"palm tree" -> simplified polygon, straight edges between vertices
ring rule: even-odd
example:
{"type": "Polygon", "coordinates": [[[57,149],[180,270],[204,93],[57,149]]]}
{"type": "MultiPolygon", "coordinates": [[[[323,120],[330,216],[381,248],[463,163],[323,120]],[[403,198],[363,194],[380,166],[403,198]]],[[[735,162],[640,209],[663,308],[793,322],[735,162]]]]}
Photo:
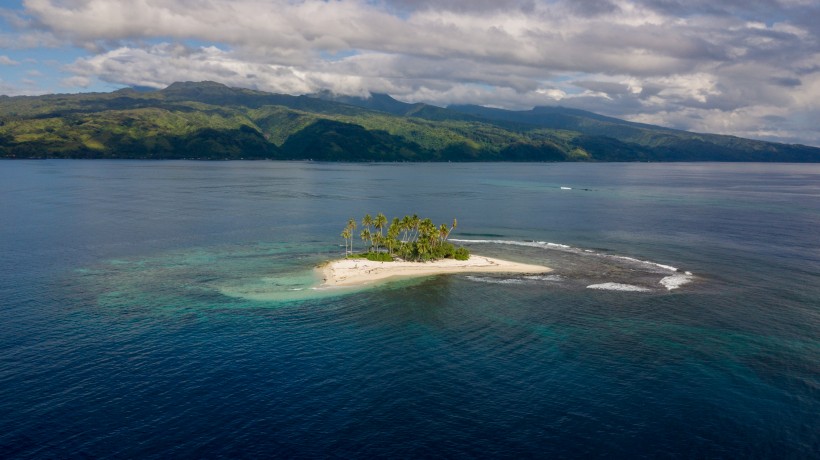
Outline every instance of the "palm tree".
{"type": "MultiPolygon", "coordinates": [[[[387,254],[392,257],[396,254],[407,260],[425,261],[441,257],[453,257],[452,251],[442,250],[449,235],[457,226],[457,220],[453,219],[452,226],[448,228],[447,224],[435,225],[430,218],[421,219],[415,214],[411,216],[405,215],[402,219],[393,218],[388,227],[388,221],[383,213],[378,213],[374,219],[367,213],[361,221],[362,229],[360,236],[365,245],[366,253],[378,252],[384,246],[387,250],[387,254]],[[386,236],[384,231],[387,225],[386,236]]],[[[357,224],[356,220],[350,219],[342,233],[345,243],[345,252],[346,256],[353,253],[353,237],[357,224]]]]}
{"type": "Polygon", "coordinates": [[[383,229],[387,222],[386,216],[382,213],[378,213],[376,217],[373,221],[373,226],[374,224],[375,229],[379,230],[379,239],[378,237],[379,244],[376,244],[376,250],[378,253],[379,246],[383,238],[383,229]]]}
{"type": "Polygon", "coordinates": [[[387,239],[388,251],[391,256],[393,255],[393,246],[397,241],[401,226],[400,222],[398,218],[394,218],[388,228],[387,233],[387,239]]]}
{"type": "Polygon", "coordinates": [[[411,228],[414,232],[412,238],[411,236],[411,241],[416,241],[418,237],[419,231],[419,226],[421,221],[419,217],[415,214],[410,218],[410,222],[411,228]]]}
{"type": "Polygon", "coordinates": [[[401,239],[405,243],[409,243],[411,222],[410,221],[410,216],[406,215],[401,219],[401,230],[403,234],[401,239]]]}
{"type": "Polygon", "coordinates": [[[350,252],[352,255],[353,251],[353,231],[357,228],[357,224],[355,219],[351,218],[348,220],[347,227],[346,227],[349,231],[348,237],[350,240],[350,252]]]}
{"type": "Polygon", "coordinates": [[[376,217],[373,222],[375,228],[379,230],[380,234],[382,233],[382,230],[387,223],[387,219],[385,215],[382,213],[378,213],[376,217]]]}
{"type": "Polygon", "coordinates": [[[351,237],[352,235],[351,231],[349,227],[346,227],[341,234],[341,235],[344,239],[345,243],[345,256],[346,258],[349,254],[348,247],[348,241],[351,237]]]}
{"type": "MultiPolygon", "coordinates": [[[[373,224],[373,219],[370,214],[366,214],[362,220],[362,225],[367,231],[367,233],[370,247],[371,249],[373,245],[372,234],[370,228],[373,224]]],[[[368,252],[370,252],[370,249],[368,249],[368,252]]]]}
{"type": "Polygon", "coordinates": [[[367,250],[368,253],[372,247],[372,237],[371,232],[369,228],[366,228],[361,231],[360,236],[362,240],[366,245],[370,242],[370,246],[367,250]]]}
{"type": "Polygon", "coordinates": [[[428,253],[432,251],[438,238],[438,232],[437,228],[429,218],[422,221],[418,224],[418,237],[416,244],[420,257],[425,261],[428,257],[428,253]]]}

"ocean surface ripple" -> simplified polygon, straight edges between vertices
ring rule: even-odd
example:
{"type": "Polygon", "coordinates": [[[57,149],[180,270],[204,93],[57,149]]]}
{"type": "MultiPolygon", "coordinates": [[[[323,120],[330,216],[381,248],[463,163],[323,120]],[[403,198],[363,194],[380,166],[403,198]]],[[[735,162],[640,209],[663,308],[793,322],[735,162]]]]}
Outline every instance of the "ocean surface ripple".
{"type": "Polygon", "coordinates": [[[820,167],[813,165],[703,164],[330,164],[304,162],[48,161],[3,161],[0,173],[0,427],[0,457],[19,459],[59,458],[430,457],[529,458],[556,457],[816,458],[820,448],[820,250],[815,234],[820,225],[820,167]],[[551,266],[555,271],[542,275],[453,275],[404,280],[341,293],[316,290],[315,264],[342,255],[340,232],[348,218],[381,211],[390,216],[418,213],[443,223],[458,217],[457,242],[482,255],[551,266]]]}

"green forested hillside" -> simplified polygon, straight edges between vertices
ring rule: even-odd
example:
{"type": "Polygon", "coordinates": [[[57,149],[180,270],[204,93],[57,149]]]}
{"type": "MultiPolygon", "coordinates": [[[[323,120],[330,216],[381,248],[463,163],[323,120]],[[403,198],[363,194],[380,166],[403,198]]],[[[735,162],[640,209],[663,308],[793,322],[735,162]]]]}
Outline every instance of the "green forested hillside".
{"type": "Polygon", "coordinates": [[[326,92],[310,96],[289,96],[228,87],[214,82],[176,83],[163,90],[143,92],[127,89],[106,93],[12,97],[0,96],[0,157],[13,158],[311,159],[327,161],[765,161],[820,161],[820,148],[770,143],[725,136],[691,133],[622,121],[578,110],[559,108],[540,108],[519,112],[473,106],[444,108],[399,102],[383,94],[368,98],[338,97],[326,92]]]}
{"type": "Polygon", "coordinates": [[[475,106],[451,106],[450,110],[497,122],[518,123],[554,129],[561,129],[582,134],[572,139],[572,143],[588,152],[596,159],[606,161],[756,161],[819,162],[820,149],[801,145],[781,144],[722,135],[694,133],[644,124],[629,122],[580,110],[560,107],[537,107],[528,111],[511,111],[475,106]]]}

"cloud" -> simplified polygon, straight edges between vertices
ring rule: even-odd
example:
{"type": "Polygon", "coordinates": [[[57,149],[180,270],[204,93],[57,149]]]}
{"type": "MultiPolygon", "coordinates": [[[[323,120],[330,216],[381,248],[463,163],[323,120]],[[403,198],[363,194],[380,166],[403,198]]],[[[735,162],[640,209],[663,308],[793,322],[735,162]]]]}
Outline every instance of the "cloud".
{"type": "Polygon", "coordinates": [[[407,12],[426,10],[442,10],[463,13],[470,13],[479,12],[486,13],[502,11],[516,10],[526,12],[534,11],[536,2],[532,0],[391,0],[384,3],[397,10],[407,12]]]}
{"type": "MultiPolygon", "coordinates": [[[[477,103],[510,108],[559,103],[611,115],[688,129],[708,128],[707,121],[725,132],[787,137],[798,134],[786,124],[791,115],[801,119],[817,108],[820,67],[820,4],[801,0],[772,0],[715,2],[703,0],[554,0],[418,0],[235,0],[227,3],[204,0],[24,0],[25,12],[13,15],[31,42],[44,46],[55,38],[89,50],[89,54],[64,68],[73,76],[116,84],[161,87],[178,80],[214,80],[233,85],[294,94],[328,89],[341,93],[387,92],[405,100],[438,104],[477,103]],[[755,126],[780,126],[776,129],[751,129],[755,126]]],[[[805,123],[805,139],[820,138],[817,127],[805,123]]]]}
{"type": "Polygon", "coordinates": [[[25,49],[41,47],[58,47],[63,45],[63,42],[46,30],[38,30],[37,26],[32,19],[24,14],[20,11],[13,10],[6,8],[0,8],[0,23],[8,27],[0,27],[0,48],[11,49],[25,49]]]}
{"type": "Polygon", "coordinates": [[[26,79],[21,80],[22,85],[5,81],[0,77],[0,95],[15,96],[29,96],[45,94],[47,91],[36,87],[36,82],[33,82],[26,79]]]}
{"type": "Polygon", "coordinates": [[[0,55],[0,65],[10,66],[14,66],[19,65],[19,62],[12,59],[5,55],[0,55]]]}
{"type": "Polygon", "coordinates": [[[573,84],[578,87],[585,88],[593,92],[605,95],[606,97],[623,95],[632,92],[630,86],[625,83],[602,81],[574,81],[573,84]]]}
{"type": "Polygon", "coordinates": [[[224,44],[281,64],[299,64],[321,52],[356,50],[434,58],[453,58],[470,59],[487,63],[511,64],[570,71],[621,73],[663,74],[691,68],[697,60],[722,58],[716,47],[702,33],[710,24],[678,24],[670,18],[634,11],[593,18],[574,16],[569,9],[522,2],[529,7],[489,11],[485,8],[466,8],[467,2],[448,2],[455,10],[429,7],[414,11],[406,18],[393,15],[368,3],[351,1],[260,2],[256,0],[225,2],[134,0],[79,0],[57,3],[53,0],[26,0],[27,10],[45,30],[70,39],[88,48],[106,48],[106,43],[157,38],[176,40],[195,39],[224,44]]]}
{"type": "Polygon", "coordinates": [[[234,86],[247,87],[282,93],[300,94],[313,91],[318,85],[313,85],[312,80],[317,77],[314,73],[298,71],[292,67],[245,60],[235,53],[225,51],[213,46],[196,48],[190,48],[179,44],[163,43],[146,48],[121,47],[89,58],[83,58],[66,67],[68,71],[84,78],[96,77],[106,82],[137,86],[161,88],[175,81],[190,81],[213,80],[234,86]]]}
{"type": "Polygon", "coordinates": [[[60,81],[60,86],[67,88],[84,88],[88,87],[91,83],[91,79],[87,77],[79,76],[73,76],[71,77],[65,78],[60,81]]]}

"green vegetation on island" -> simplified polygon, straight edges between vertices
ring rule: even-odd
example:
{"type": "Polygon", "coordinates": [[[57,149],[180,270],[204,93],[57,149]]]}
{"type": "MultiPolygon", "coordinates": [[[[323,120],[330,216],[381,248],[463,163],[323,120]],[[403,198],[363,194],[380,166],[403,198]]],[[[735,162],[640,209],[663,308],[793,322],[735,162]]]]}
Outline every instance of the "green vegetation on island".
{"type": "Polygon", "coordinates": [[[458,247],[447,241],[450,234],[457,226],[457,220],[454,218],[451,226],[444,224],[436,226],[430,218],[422,219],[415,215],[392,219],[388,226],[388,220],[382,212],[373,217],[369,214],[365,215],[361,222],[361,231],[359,235],[364,245],[364,253],[354,253],[354,242],[357,223],[355,219],[349,219],[341,235],[345,243],[345,257],[350,258],[364,258],[374,261],[392,261],[398,258],[407,261],[427,261],[448,258],[459,260],[468,260],[470,255],[466,248],[458,247]]]}
{"type": "Polygon", "coordinates": [[[156,91],[119,90],[109,93],[59,94],[39,96],[0,96],[0,158],[17,158],[244,159],[347,161],[762,161],[820,162],[820,148],[750,140],[729,136],[694,133],[625,121],[564,107],[538,107],[523,112],[475,106],[451,106],[447,108],[401,102],[381,93],[366,98],[339,96],[324,92],[308,96],[294,96],[230,87],[214,82],[183,82],[156,91]]]}

